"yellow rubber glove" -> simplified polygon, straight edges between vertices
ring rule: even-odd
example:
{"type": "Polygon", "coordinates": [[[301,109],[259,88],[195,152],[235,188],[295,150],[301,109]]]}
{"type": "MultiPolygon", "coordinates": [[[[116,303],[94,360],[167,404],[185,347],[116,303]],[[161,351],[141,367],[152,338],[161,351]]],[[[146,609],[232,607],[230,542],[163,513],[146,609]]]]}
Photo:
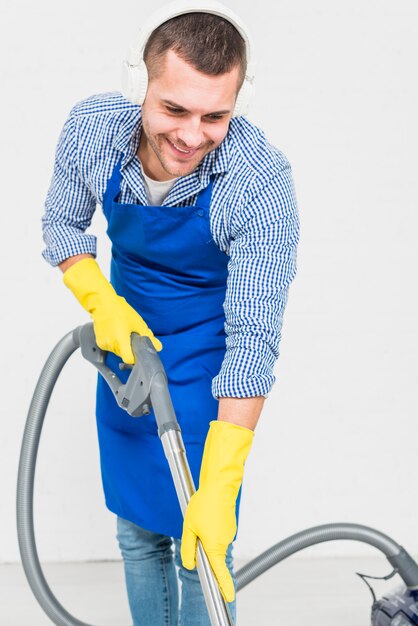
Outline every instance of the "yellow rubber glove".
{"type": "Polygon", "coordinates": [[[196,563],[197,538],[199,538],[207,555],[221,591],[226,601],[234,601],[235,593],[233,581],[225,562],[227,548],[234,538],[237,528],[235,510],[237,497],[242,481],[245,461],[250,450],[254,434],[252,430],[227,422],[219,420],[210,422],[210,428],[206,439],[199,480],[199,488],[192,496],[187,507],[184,520],[181,547],[181,554],[183,566],[188,569],[193,569],[196,563]]]}
{"type": "Polygon", "coordinates": [[[139,314],[126,302],[125,298],[118,296],[113,287],[102,273],[94,258],[85,258],[71,265],[65,272],[63,278],[65,284],[73,293],[81,304],[90,314],[93,320],[97,345],[103,350],[112,352],[120,356],[125,363],[134,365],[135,359],[131,346],[131,333],[135,332],[141,335],[149,337],[157,351],[162,350],[162,344],[153,334],[139,314]]]}

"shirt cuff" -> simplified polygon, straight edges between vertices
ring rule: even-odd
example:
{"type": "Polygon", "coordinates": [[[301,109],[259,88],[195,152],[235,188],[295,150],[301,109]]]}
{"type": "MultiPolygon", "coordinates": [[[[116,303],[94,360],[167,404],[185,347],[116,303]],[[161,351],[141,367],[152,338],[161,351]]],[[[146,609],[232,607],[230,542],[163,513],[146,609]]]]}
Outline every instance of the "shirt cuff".
{"type": "Polygon", "coordinates": [[[90,254],[96,257],[97,249],[97,238],[92,235],[87,235],[83,234],[70,240],[47,243],[47,247],[42,253],[44,259],[54,267],[58,265],[70,257],[81,254],[90,254]]]}
{"type": "Polygon", "coordinates": [[[214,398],[227,397],[244,398],[262,396],[267,397],[275,381],[275,377],[273,374],[269,375],[255,375],[244,378],[230,375],[221,371],[212,381],[212,394],[214,398]]]}

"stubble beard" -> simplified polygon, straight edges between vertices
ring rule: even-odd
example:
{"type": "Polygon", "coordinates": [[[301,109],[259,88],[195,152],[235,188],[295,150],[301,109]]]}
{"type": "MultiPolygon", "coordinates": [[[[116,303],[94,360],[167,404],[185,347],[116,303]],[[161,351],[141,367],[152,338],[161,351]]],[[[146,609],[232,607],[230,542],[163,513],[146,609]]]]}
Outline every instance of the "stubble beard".
{"type": "Polygon", "coordinates": [[[182,165],[180,162],[177,169],[174,169],[172,164],[170,165],[169,159],[166,158],[164,154],[164,149],[170,149],[167,145],[167,137],[163,134],[158,134],[154,136],[147,132],[147,131],[144,125],[142,131],[143,132],[149,145],[165,172],[173,177],[187,176],[194,172],[208,153],[213,149],[214,142],[211,142],[204,147],[202,154],[197,157],[196,161],[190,163],[185,171],[186,164],[182,165]]]}

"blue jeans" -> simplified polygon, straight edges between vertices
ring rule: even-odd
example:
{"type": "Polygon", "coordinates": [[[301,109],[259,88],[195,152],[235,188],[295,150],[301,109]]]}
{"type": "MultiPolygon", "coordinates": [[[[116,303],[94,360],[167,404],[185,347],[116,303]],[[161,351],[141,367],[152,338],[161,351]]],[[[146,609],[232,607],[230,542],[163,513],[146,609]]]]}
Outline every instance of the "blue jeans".
{"type": "MultiPolygon", "coordinates": [[[[124,562],[125,576],[129,603],[134,626],[211,626],[196,568],[190,571],[182,566],[180,554],[180,540],[145,530],[128,521],[117,517],[117,537],[124,562]],[[181,603],[179,608],[179,593],[176,566],[181,584],[181,603]]],[[[231,544],[228,549],[226,562],[235,583],[231,544]]],[[[228,604],[235,625],[235,601],[228,604]]]]}

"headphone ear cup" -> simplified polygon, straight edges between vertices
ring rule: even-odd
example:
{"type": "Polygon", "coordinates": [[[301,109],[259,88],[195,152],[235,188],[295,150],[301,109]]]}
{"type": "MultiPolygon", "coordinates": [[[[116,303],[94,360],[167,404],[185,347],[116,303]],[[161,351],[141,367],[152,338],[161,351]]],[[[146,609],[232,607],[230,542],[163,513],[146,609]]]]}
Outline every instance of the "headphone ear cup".
{"type": "Polygon", "coordinates": [[[252,97],[253,91],[253,86],[251,82],[246,78],[243,83],[237,97],[233,114],[233,117],[235,117],[248,114],[252,97]]]}
{"type": "Polygon", "coordinates": [[[124,97],[133,103],[142,105],[145,99],[148,86],[148,73],[144,60],[137,66],[130,65],[127,61],[124,61],[122,69],[122,93],[124,97]]]}

